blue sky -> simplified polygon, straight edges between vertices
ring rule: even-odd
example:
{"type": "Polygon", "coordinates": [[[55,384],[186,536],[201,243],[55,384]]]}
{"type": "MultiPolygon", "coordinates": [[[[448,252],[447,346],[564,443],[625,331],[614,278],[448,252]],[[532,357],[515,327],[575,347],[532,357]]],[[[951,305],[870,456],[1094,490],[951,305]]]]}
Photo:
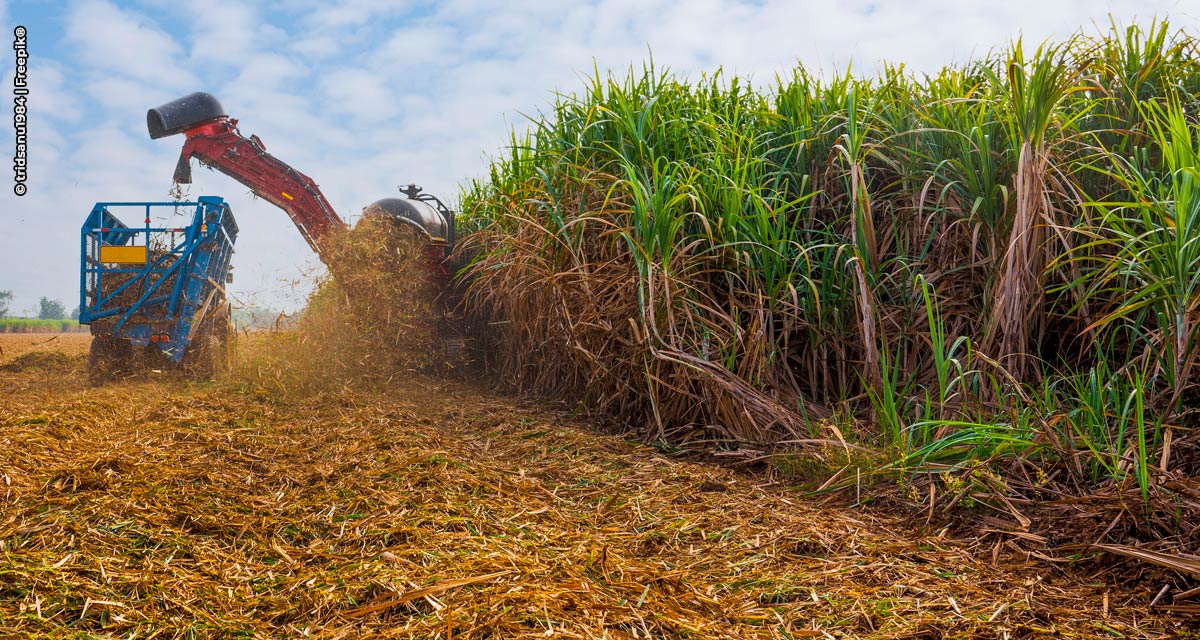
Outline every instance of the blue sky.
{"type": "MultiPolygon", "coordinates": [[[[574,2],[336,0],[289,2],[177,2],[166,0],[53,2],[0,0],[0,17],[9,35],[18,23],[28,28],[30,53],[29,194],[14,196],[8,171],[0,205],[0,289],[15,291],[14,312],[27,312],[42,295],[78,303],[78,227],[95,200],[166,200],[181,138],[150,141],[145,132],[145,109],[200,89],[217,95],[246,135],[257,134],[272,153],[314,178],[343,218],[412,181],[453,200],[462,181],[484,174],[487,156],[500,150],[510,129],[547,104],[555,90],[573,91],[596,63],[602,70],[640,66],[651,49],[657,63],[689,77],[721,66],[764,86],[800,62],[813,69],[853,68],[871,74],[885,58],[923,72],[1001,46],[1020,35],[1035,41],[1108,24],[1109,13],[1122,22],[1167,15],[1175,26],[1200,33],[1200,4],[1196,0],[884,1],[597,0],[574,2]]],[[[231,202],[241,228],[231,292],[236,300],[291,309],[300,306],[320,266],[284,214],[223,175],[196,167],[190,195],[221,195],[231,202]]],[[[8,112],[0,121],[0,140],[11,149],[13,130],[8,112]]],[[[6,44],[3,92],[11,92],[13,56],[6,44]]]]}

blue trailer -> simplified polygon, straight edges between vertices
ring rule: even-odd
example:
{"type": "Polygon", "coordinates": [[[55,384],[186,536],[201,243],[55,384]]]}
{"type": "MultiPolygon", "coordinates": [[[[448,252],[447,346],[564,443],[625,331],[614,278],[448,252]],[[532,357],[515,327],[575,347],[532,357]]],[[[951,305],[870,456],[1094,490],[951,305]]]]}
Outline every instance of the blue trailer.
{"type": "Polygon", "coordinates": [[[80,322],[90,326],[93,337],[88,363],[91,381],[98,383],[142,369],[179,369],[195,377],[208,378],[230,360],[233,335],[224,285],[231,279],[231,261],[238,228],[229,206],[220,197],[204,196],[193,202],[99,202],[90,212],[81,230],[81,265],[80,322]],[[152,215],[170,207],[172,213],[195,207],[190,225],[181,227],[151,227],[152,215]],[[141,224],[126,224],[132,218],[141,224]]]}

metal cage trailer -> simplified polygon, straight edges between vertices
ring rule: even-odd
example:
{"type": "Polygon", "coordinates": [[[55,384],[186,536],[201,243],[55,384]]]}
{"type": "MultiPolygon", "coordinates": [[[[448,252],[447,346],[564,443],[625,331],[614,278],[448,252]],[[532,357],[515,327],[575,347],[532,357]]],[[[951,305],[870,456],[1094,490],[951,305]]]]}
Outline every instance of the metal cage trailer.
{"type": "Polygon", "coordinates": [[[90,324],[93,339],[88,359],[89,377],[95,384],[142,369],[180,369],[193,376],[206,379],[230,360],[233,334],[224,284],[231,280],[231,261],[238,228],[229,206],[220,197],[203,196],[192,202],[96,202],[81,230],[81,266],[80,323],[90,324]],[[184,227],[152,227],[152,211],[168,208],[173,212],[194,206],[191,224],[184,227]],[[117,213],[136,215],[141,225],[130,226],[117,213]]]}

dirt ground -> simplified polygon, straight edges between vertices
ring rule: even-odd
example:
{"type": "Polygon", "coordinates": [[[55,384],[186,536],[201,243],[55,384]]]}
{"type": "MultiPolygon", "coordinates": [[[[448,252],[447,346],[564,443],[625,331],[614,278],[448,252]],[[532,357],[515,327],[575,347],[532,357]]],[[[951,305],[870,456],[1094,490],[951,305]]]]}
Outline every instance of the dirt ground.
{"type": "Polygon", "coordinates": [[[9,333],[0,333],[0,365],[12,362],[23,354],[36,351],[49,351],[61,353],[70,357],[86,355],[91,339],[90,333],[31,333],[27,334],[9,333]]]}
{"type": "Polygon", "coordinates": [[[619,437],[599,434],[568,416],[494,394],[481,385],[414,376],[396,380],[382,392],[343,387],[298,394],[235,376],[207,384],[152,378],[88,389],[83,372],[86,335],[0,337],[0,636],[191,637],[604,638],[697,638],[1186,637],[1197,619],[1153,612],[1148,607],[1160,585],[1131,579],[1125,566],[1091,561],[1068,565],[993,559],[989,547],[917,529],[886,515],[820,504],[721,467],[684,462],[619,437]]]}

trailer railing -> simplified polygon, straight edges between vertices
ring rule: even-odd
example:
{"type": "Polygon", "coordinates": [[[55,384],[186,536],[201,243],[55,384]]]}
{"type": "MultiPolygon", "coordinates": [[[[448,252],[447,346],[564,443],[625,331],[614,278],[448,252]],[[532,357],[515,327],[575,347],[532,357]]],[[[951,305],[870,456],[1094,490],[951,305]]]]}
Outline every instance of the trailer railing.
{"type": "Polygon", "coordinates": [[[195,327],[219,293],[223,292],[238,229],[228,205],[219,197],[200,197],[194,202],[101,202],[95,204],[81,230],[81,264],[80,323],[103,323],[105,333],[128,339],[136,345],[156,343],[176,359],[190,339],[195,327]],[[195,207],[191,223],[181,227],[152,226],[152,214],[157,208],[182,208],[195,207]],[[117,213],[128,219],[133,210],[140,216],[141,225],[128,226],[117,213]]]}

